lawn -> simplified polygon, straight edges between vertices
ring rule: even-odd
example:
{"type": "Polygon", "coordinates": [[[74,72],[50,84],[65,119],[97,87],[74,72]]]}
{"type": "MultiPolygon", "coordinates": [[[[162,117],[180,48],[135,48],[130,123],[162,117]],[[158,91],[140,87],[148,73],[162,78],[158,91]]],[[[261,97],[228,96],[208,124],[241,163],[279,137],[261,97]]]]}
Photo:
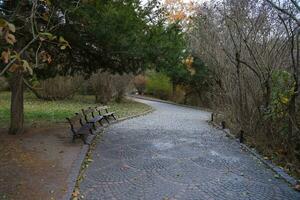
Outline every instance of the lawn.
{"type": "MultiPolygon", "coordinates": [[[[25,95],[24,109],[25,109],[25,124],[40,123],[49,123],[66,122],[65,118],[74,115],[74,113],[78,112],[82,109],[91,106],[95,106],[100,104],[95,104],[94,100],[94,96],[81,95],[77,95],[71,99],[56,101],[47,101],[41,100],[35,97],[32,93],[26,92],[25,95]]],[[[144,112],[150,109],[148,105],[128,100],[123,101],[125,102],[119,103],[113,102],[109,103],[111,110],[116,112],[117,117],[121,117],[130,116],[140,113],[144,112]]],[[[0,92],[0,127],[6,126],[9,122],[10,116],[10,92],[0,92]]]]}

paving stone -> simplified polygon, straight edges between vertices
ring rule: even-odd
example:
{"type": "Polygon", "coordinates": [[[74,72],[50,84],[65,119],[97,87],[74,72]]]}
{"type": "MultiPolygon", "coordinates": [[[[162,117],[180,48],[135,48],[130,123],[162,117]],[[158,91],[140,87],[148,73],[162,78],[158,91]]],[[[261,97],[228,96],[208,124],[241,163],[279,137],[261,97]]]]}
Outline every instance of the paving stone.
{"type": "Polygon", "coordinates": [[[139,100],[154,107],[156,111],[146,116],[125,121],[111,126],[106,132],[94,151],[93,156],[94,161],[85,172],[86,178],[81,182],[80,189],[86,200],[101,200],[127,200],[256,200],[300,200],[300,193],[295,191],[281,179],[276,179],[274,173],[251,155],[241,149],[237,143],[227,137],[221,132],[208,125],[206,121],[210,118],[210,113],[198,110],[156,102],[139,100]]]}

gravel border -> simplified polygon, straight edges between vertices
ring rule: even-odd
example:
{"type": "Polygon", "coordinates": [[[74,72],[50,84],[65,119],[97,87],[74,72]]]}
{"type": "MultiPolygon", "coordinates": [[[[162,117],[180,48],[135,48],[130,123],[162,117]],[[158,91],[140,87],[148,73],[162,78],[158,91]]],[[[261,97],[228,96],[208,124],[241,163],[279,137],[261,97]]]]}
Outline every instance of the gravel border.
{"type": "Polygon", "coordinates": [[[292,186],[294,186],[299,183],[298,182],[297,179],[296,179],[285,172],[284,169],[281,168],[275,165],[271,160],[267,160],[262,157],[255,149],[249,148],[246,144],[240,143],[238,139],[232,134],[231,134],[229,129],[222,129],[222,127],[218,124],[214,122],[210,121],[207,122],[209,123],[216,127],[220,130],[224,132],[227,136],[235,140],[241,147],[243,149],[247,151],[264,164],[270,169],[274,172],[281,178],[285,181],[292,186]]]}
{"type": "MultiPolygon", "coordinates": [[[[97,134],[103,133],[108,126],[104,126],[104,127],[98,130],[97,130],[96,134],[92,135],[89,136],[87,140],[88,144],[83,144],[81,150],[76,159],[72,165],[71,170],[68,176],[67,183],[67,190],[65,194],[62,199],[66,200],[70,200],[72,198],[72,194],[75,188],[78,176],[80,173],[81,168],[82,164],[84,161],[86,156],[90,149],[90,145],[94,140],[95,139],[97,134]]],[[[155,111],[155,109],[151,107],[149,110],[145,111],[145,112],[130,116],[121,118],[119,118],[116,120],[111,122],[109,125],[114,124],[130,119],[135,118],[149,114],[155,111]]]]}

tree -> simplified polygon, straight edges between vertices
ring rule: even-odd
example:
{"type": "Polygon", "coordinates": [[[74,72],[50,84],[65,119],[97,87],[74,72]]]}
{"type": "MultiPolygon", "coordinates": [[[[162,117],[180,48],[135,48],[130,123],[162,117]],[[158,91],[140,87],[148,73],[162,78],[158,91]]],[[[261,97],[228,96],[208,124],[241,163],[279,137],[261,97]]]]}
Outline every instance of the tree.
{"type": "Polygon", "coordinates": [[[262,150],[267,149],[276,152],[279,148],[288,153],[288,157],[297,165],[299,161],[300,137],[299,132],[299,109],[296,108],[297,102],[296,98],[299,92],[299,33],[299,2],[291,0],[277,1],[267,0],[263,1],[255,0],[224,0],[222,1],[206,3],[199,7],[188,34],[189,51],[193,52],[193,56],[203,61],[209,72],[208,84],[209,88],[208,95],[213,109],[224,114],[229,126],[235,134],[243,133],[249,143],[256,145],[262,150]]]}
{"type": "Polygon", "coordinates": [[[33,69],[39,67],[39,62],[44,63],[51,63],[51,57],[48,53],[48,49],[58,48],[57,46],[62,50],[70,47],[67,41],[61,36],[55,36],[54,34],[58,27],[64,24],[64,16],[59,2],[36,0],[34,1],[5,1],[1,6],[2,10],[0,18],[1,46],[1,54],[2,62],[0,66],[0,75],[4,74],[10,77],[10,85],[12,94],[11,101],[11,123],[9,133],[14,134],[23,132],[23,123],[24,119],[23,112],[23,80],[25,76],[33,74],[33,69]]]}
{"type": "Polygon", "coordinates": [[[297,123],[297,119],[296,115],[298,110],[300,106],[296,104],[299,97],[300,87],[300,40],[299,34],[300,32],[300,21],[299,17],[300,9],[300,5],[298,1],[292,0],[286,0],[282,2],[275,2],[271,0],[265,0],[268,4],[279,12],[279,16],[278,16],[280,20],[284,26],[288,40],[290,44],[289,49],[290,54],[290,58],[292,62],[291,65],[294,82],[295,83],[293,92],[291,98],[289,102],[289,126],[290,138],[299,137],[300,135],[299,133],[300,129],[299,125],[297,123]]]}
{"type": "Polygon", "coordinates": [[[26,1],[7,1],[4,5],[0,5],[2,9],[0,28],[2,39],[6,46],[1,45],[2,59],[0,75],[11,76],[10,81],[12,85],[11,122],[10,133],[20,133],[23,129],[23,79],[28,87],[31,79],[40,80],[56,76],[58,74],[63,76],[68,75],[82,74],[87,78],[98,72],[108,71],[112,73],[138,73],[149,67],[158,66],[177,61],[180,56],[178,52],[172,44],[174,37],[175,26],[167,24],[164,10],[156,0],[150,1],[142,8],[139,0],[127,0],[113,1],[101,0],[77,1],[70,2],[66,0],[30,0],[26,1]],[[172,50],[176,54],[171,54],[172,50]]]}

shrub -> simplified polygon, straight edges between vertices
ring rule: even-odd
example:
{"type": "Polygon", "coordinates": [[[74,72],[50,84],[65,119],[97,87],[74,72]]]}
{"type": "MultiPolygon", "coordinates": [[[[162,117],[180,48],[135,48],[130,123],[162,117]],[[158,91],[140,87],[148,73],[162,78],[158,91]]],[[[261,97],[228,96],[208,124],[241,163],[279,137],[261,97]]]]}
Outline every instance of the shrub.
{"type": "MultiPolygon", "coordinates": [[[[118,103],[122,101],[132,80],[133,76],[130,74],[119,75],[117,74],[114,75],[108,72],[98,72],[92,76],[85,87],[85,89],[90,90],[88,89],[92,88],[92,94],[95,94],[96,98],[96,103],[106,104],[114,98],[118,103]]],[[[88,91],[84,92],[87,93],[91,93],[88,91]]]]}
{"type": "Polygon", "coordinates": [[[271,99],[270,110],[270,114],[272,118],[279,118],[286,117],[288,108],[289,102],[291,98],[294,93],[294,90],[295,84],[293,80],[292,74],[284,70],[275,70],[272,75],[272,88],[271,99]]]}
{"type": "Polygon", "coordinates": [[[146,87],[146,77],[142,75],[139,75],[135,77],[134,80],[134,85],[138,92],[138,93],[142,95],[143,94],[144,94],[146,87]]]}
{"type": "Polygon", "coordinates": [[[30,87],[31,89],[35,94],[38,98],[48,100],[60,100],[72,97],[75,93],[80,87],[84,79],[80,76],[73,76],[75,77],[69,76],[65,76],[67,77],[61,76],[56,76],[56,77],[38,81],[35,83],[33,87],[30,87]]]}
{"type": "Polygon", "coordinates": [[[112,76],[112,75],[107,72],[102,73],[100,72],[96,74],[95,74],[91,77],[89,81],[89,85],[91,85],[93,89],[93,93],[95,94],[96,99],[96,103],[106,104],[112,99],[113,95],[112,76]]]}
{"type": "Polygon", "coordinates": [[[113,81],[113,85],[115,93],[115,99],[117,103],[118,103],[122,102],[129,86],[132,81],[133,77],[131,74],[126,74],[122,75],[114,75],[112,81],[113,81]]]}
{"type": "Polygon", "coordinates": [[[162,73],[154,72],[153,72],[148,75],[148,78],[146,86],[146,91],[147,93],[155,96],[156,97],[163,99],[169,99],[172,94],[172,84],[169,77],[162,73]]]}

